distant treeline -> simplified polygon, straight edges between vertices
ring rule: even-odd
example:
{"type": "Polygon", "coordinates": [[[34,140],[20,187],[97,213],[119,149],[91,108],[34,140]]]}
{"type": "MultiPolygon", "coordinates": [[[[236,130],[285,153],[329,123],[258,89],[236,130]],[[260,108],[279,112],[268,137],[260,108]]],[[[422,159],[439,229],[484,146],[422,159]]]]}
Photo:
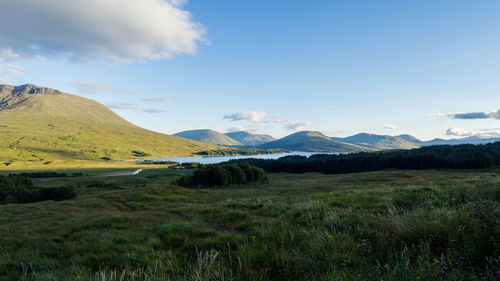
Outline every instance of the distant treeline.
{"type": "MultiPolygon", "coordinates": [[[[75,177],[84,176],[84,174],[82,173],[73,173],[69,175],[67,173],[63,172],[64,173],[50,172],[26,172],[24,173],[16,174],[24,177],[35,178],[49,178],[68,177],[68,176],[75,177]]],[[[13,174],[11,175],[16,175],[14,174],[13,174]]]]}
{"type": "Polygon", "coordinates": [[[232,160],[227,163],[237,163],[246,162],[258,167],[262,168],[268,172],[288,172],[293,173],[320,172],[328,174],[334,174],[373,171],[393,168],[398,169],[472,169],[489,168],[500,164],[500,142],[490,143],[491,144],[475,145],[466,144],[464,145],[445,145],[424,147],[419,149],[375,152],[364,152],[351,154],[331,155],[313,155],[308,158],[303,156],[287,156],[274,160],[254,159],[232,160]]]}
{"type": "Polygon", "coordinates": [[[204,151],[196,153],[197,155],[206,156],[225,156],[246,155],[269,154],[274,154],[287,152],[287,150],[279,149],[269,149],[249,148],[244,148],[246,149],[230,150],[216,150],[204,151]]]}
{"type": "Polygon", "coordinates": [[[0,204],[19,203],[29,203],[48,200],[55,200],[57,201],[71,199],[76,196],[75,188],[71,187],[40,188],[33,185],[32,181],[26,177],[18,175],[11,175],[9,176],[0,176],[0,204]]]}
{"type": "Polygon", "coordinates": [[[267,173],[262,169],[246,163],[240,164],[230,164],[220,165],[216,164],[208,165],[203,165],[190,176],[185,176],[180,178],[172,183],[184,187],[194,188],[221,187],[231,185],[239,185],[251,183],[268,183],[267,173]]]}

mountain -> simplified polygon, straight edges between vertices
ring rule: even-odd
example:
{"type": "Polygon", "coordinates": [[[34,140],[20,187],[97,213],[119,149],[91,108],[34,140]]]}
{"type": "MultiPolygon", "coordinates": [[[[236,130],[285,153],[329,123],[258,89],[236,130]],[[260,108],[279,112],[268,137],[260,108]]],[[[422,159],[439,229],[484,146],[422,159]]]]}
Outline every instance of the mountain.
{"type": "Polygon", "coordinates": [[[243,144],[223,134],[213,130],[203,129],[199,130],[192,130],[182,131],[173,135],[176,136],[207,143],[219,145],[230,146],[244,146],[243,144]]]}
{"type": "Polygon", "coordinates": [[[239,131],[237,132],[233,132],[225,133],[225,135],[241,143],[246,146],[253,147],[255,147],[275,140],[272,136],[264,134],[254,134],[244,131],[239,131]]]}
{"type": "Polygon", "coordinates": [[[95,101],[49,88],[44,88],[29,84],[20,86],[0,85],[0,163],[7,165],[18,162],[47,163],[66,161],[113,159],[129,159],[143,156],[162,157],[186,155],[208,150],[221,149],[221,147],[154,132],[139,127],[128,122],[101,104],[95,101]]]}
{"type": "Polygon", "coordinates": [[[384,135],[380,135],[364,133],[360,133],[349,137],[341,138],[331,138],[332,140],[337,141],[353,144],[364,147],[374,150],[402,149],[410,149],[420,147],[416,143],[410,142],[403,138],[395,136],[384,135]]]}
{"type": "Polygon", "coordinates": [[[301,131],[271,142],[266,143],[258,147],[265,149],[277,148],[295,151],[305,151],[336,152],[353,152],[366,151],[370,149],[347,143],[333,140],[319,132],[311,131],[301,131]]]}
{"type": "Polygon", "coordinates": [[[424,142],[419,139],[411,135],[407,134],[403,134],[401,135],[395,136],[401,138],[411,143],[418,144],[422,144],[420,143],[424,142]]]}
{"type": "Polygon", "coordinates": [[[483,144],[500,141],[500,138],[482,138],[478,136],[472,136],[470,137],[461,138],[449,139],[447,140],[438,138],[430,140],[431,141],[422,142],[421,146],[440,145],[448,145],[469,144],[483,144]]]}

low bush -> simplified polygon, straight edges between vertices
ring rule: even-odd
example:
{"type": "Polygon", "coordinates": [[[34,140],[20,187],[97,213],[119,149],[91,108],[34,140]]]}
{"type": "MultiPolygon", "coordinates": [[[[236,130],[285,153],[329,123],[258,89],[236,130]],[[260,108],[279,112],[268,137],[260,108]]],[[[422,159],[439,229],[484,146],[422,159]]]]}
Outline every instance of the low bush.
{"type": "Polygon", "coordinates": [[[42,188],[36,187],[29,178],[18,175],[12,175],[8,176],[0,176],[0,203],[6,204],[19,203],[30,203],[47,200],[53,200],[58,201],[72,199],[76,196],[76,191],[74,187],[64,187],[42,188]]]}
{"type": "Polygon", "coordinates": [[[262,169],[251,165],[247,163],[241,164],[232,164],[220,165],[216,164],[212,165],[205,165],[195,171],[193,175],[180,178],[172,183],[180,186],[192,188],[207,187],[222,187],[230,185],[238,185],[252,183],[268,183],[268,178],[266,172],[262,169]]]}

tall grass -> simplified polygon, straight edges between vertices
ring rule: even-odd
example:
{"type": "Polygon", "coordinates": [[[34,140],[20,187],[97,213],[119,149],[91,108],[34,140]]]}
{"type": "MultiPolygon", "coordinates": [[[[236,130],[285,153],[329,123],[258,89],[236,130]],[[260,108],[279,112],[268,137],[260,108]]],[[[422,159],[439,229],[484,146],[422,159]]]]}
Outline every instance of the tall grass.
{"type": "Polygon", "coordinates": [[[438,173],[409,172],[406,177],[391,178],[392,171],[343,176],[305,175],[301,176],[271,175],[271,185],[267,187],[229,190],[195,191],[172,187],[151,187],[112,191],[95,197],[86,197],[80,201],[46,202],[40,205],[4,206],[0,218],[0,280],[86,280],[90,281],[127,280],[233,280],[241,281],[272,280],[497,280],[500,276],[500,250],[498,246],[500,235],[500,180],[485,171],[467,174],[442,172],[438,173]],[[54,217],[45,228],[39,220],[29,218],[38,212],[54,217]],[[5,237],[7,229],[19,236],[5,237]],[[60,214],[62,210],[73,215],[60,214]]]}

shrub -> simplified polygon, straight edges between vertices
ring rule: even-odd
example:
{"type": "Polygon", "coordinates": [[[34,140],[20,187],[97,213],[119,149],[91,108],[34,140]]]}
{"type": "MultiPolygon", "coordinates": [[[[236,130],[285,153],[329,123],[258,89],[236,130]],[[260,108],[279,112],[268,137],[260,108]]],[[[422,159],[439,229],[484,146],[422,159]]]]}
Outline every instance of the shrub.
{"type": "Polygon", "coordinates": [[[262,169],[251,165],[247,163],[241,164],[232,164],[220,165],[216,164],[212,165],[205,165],[195,171],[192,176],[185,176],[180,178],[173,182],[173,184],[186,187],[221,187],[229,185],[235,185],[251,183],[268,183],[268,178],[266,172],[262,169]]]}
{"type": "Polygon", "coordinates": [[[29,178],[18,175],[11,175],[7,177],[0,175],[0,203],[6,204],[13,203],[29,203],[47,200],[54,200],[58,201],[76,198],[76,191],[74,187],[39,188],[34,186],[32,182],[29,178]]]}
{"type": "Polygon", "coordinates": [[[55,187],[51,188],[42,188],[40,192],[42,201],[43,200],[49,200],[60,201],[65,200],[72,199],[76,197],[76,192],[74,187],[55,187]]]}

